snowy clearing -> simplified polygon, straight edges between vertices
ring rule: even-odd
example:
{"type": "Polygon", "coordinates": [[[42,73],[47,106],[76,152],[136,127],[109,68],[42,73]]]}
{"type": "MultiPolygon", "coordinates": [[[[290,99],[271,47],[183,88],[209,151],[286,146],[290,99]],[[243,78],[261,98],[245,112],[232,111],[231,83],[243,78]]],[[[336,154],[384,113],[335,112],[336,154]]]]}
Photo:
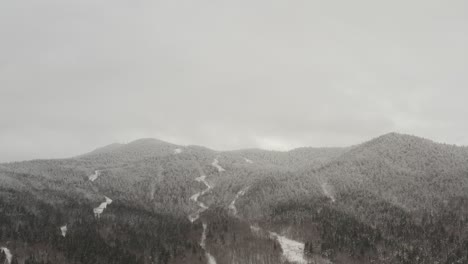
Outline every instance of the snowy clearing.
{"type": "Polygon", "coordinates": [[[13,255],[11,253],[9,249],[5,247],[1,247],[0,250],[1,252],[5,254],[6,257],[5,262],[9,264],[11,264],[13,255]]]}
{"type": "Polygon", "coordinates": [[[304,243],[292,240],[273,232],[269,232],[272,238],[276,238],[279,243],[280,243],[283,253],[283,255],[287,261],[294,263],[303,264],[309,263],[305,260],[303,252],[304,252],[304,243]]]}
{"type": "Polygon", "coordinates": [[[223,172],[226,170],[220,166],[219,163],[218,159],[216,157],[211,165],[215,167],[216,169],[217,167],[218,172],[223,172]]]}
{"type": "Polygon", "coordinates": [[[67,227],[67,225],[63,225],[65,226],[61,226],[60,229],[63,237],[66,237],[66,234],[68,230],[67,227]]]}

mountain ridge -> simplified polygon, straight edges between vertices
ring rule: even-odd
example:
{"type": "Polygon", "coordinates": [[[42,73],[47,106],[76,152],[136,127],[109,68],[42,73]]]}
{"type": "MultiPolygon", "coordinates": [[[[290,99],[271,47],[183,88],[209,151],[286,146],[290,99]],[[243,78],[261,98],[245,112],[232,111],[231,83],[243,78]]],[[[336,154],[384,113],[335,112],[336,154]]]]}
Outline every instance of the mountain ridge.
{"type": "Polygon", "coordinates": [[[468,210],[463,209],[468,205],[468,148],[444,144],[404,134],[388,133],[357,145],[341,148],[300,148],[285,152],[257,150],[217,151],[199,146],[182,146],[154,139],[141,139],[125,144],[111,144],[74,158],[50,160],[38,160],[0,164],[0,246],[7,246],[19,264],[45,263],[51,259],[61,259],[50,263],[107,264],[146,264],[155,263],[172,264],[192,263],[199,264],[215,259],[218,264],[245,263],[256,264],[333,263],[337,264],[360,263],[454,263],[450,256],[434,249],[442,240],[445,248],[458,252],[456,258],[468,261],[468,254],[463,255],[464,241],[468,241],[468,210]],[[97,218],[92,210],[103,207],[104,200],[106,205],[97,218]],[[59,229],[66,225],[68,230],[65,237],[59,229]]]}

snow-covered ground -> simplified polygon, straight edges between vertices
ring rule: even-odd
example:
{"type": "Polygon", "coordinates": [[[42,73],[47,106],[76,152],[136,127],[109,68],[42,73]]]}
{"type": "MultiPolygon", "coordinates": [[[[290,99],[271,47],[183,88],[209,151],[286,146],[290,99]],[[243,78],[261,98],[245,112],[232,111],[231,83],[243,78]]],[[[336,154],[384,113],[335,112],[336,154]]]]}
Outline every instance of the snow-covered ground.
{"type": "Polygon", "coordinates": [[[96,170],[94,174],[93,174],[88,177],[90,181],[94,182],[101,174],[101,171],[100,170],[96,170]]]}
{"type": "Polygon", "coordinates": [[[200,246],[205,250],[205,254],[207,258],[208,262],[208,264],[216,264],[216,261],[214,257],[207,251],[206,246],[206,242],[207,224],[205,223],[203,223],[203,231],[200,243],[200,246]]]}
{"type": "Polygon", "coordinates": [[[211,165],[215,167],[216,169],[217,167],[218,172],[223,172],[226,170],[219,165],[219,162],[217,158],[215,158],[211,165]]]}
{"type": "Polygon", "coordinates": [[[253,162],[253,161],[249,159],[244,157],[244,160],[248,163],[252,164],[253,162]]]}
{"type": "Polygon", "coordinates": [[[63,237],[65,237],[68,230],[67,227],[67,225],[63,225],[65,226],[61,226],[60,229],[63,237]]]}
{"type": "Polygon", "coordinates": [[[174,154],[179,154],[183,152],[182,149],[178,148],[174,150],[174,154]]]}
{"type": "Polygon", "coordinates": [[[301,264],[308,264],[307,260],[305,260],[303,252],[304,252],[304,243],[299,242],[285,237],[273,232],[269,232],[269,233],[272,238],[276,238],[279,243],[280,243],[283,253],[283,255],[287,261],[294,263],[301,264]]]}
{"type": "Polygon", "coordinates": [[[336,201],[335,197],[333,193],[333,187],[331,186],[327,183],[323,183],[322,186],[321,185],[323,191],[326,196],[330,198],[332,202],[335,202],[336,201]]]}
{"type": "Polygon", "coordinates": [[[105,196],[105,202],[101,203],[98,207],[94,208],[93,212],[94,210],[95,217],[99,218],[100,216],[107,207],[109,205],[112,203],[112,200],[109,198],[105,196]]]}
{"type": "Polygon", "coordinates": [[[236,195],[234,199],[230,204],[228,208],[233,215],[237,217],[238,212],[236,207],[235,204],[238,198],[244,195],[248,189],[250,187],[248,186],[239,191],[236,195]]]}
{"type": "Polygon", "coordinates": [[[11,264],[13,255],[12,254],[8,248],[4,247],[0,247],[0,252],[4,253],[6,258],[5,261],[5,263],[11,264]]]}
{"type": "MultiPolygon", "coordinates": [[[[269,231],[265,232],[262,228],[255,224],[250,226],[251,232],[256,235],[262,235],[266,234],[270,236],[271,239],[277,240],[280,245],[282,249],[284,259],[291,263],[300,264],[308,264],[308,262],[304,256],[304,247],[305,247],[304,243],[290,239],[284,236],[282,236],[274,232],[269,231]]],[[[322,262],[317,262],[320,263],[322,262]]]]}
{"type": "Polygon", "coordinates": [[[312,263],[317,264],[334,264],[329,260],[324,258],[319,255],[308,256],[307,259],[304,255],[304,250],[305,244],[299,241],[296,241],[280,235],[274,232],[264,230],[255,224],[249,226],[252,233],[258,236],[262,236],[269,235],[270,238],[277,240],[280,245],[282,249],[283,254],[283,258],[289,263],[300,264],[308,264],[312,263]]]}
{"type": "Polygon", "coordinates": [[[200,208],[194,213],[190,215],[188,217],[191,222],[193,222],[197,220],[202,212],[206,211],[209,208],[204,203],[198,200],[200,196],[202,196],[213,188],[208,182],[206,179],[206,175],[200,175],[202,176],[196,178],[195,180],[204,184],[205,184],[206,188],[206,189],[191,196],[190,199],[191,200],[197,203],[200,208]]]}
{"type": "MultiPolygon", "coordinates": [[[[201,213],[208,209],[209,207],[207,206],[202,202],[198,200],[200,196],[202,196],[213,188],[214,187],[210,185],[206,179],[206,175],[202,175],[199,177],[195,178],[196,181],[205,184],[206,188],[202,191],[195,194],[190,197],[190,200],[196,202],[200,208],[196,212],[188,216],[189,219],[192,223],[199,219],[201,213]]],[[[216,264],[216,261],[214,257],[210,254],[206,248],[206,241],[207,225],[204,221],[203,225],[203,229],[202,236],[200,242],[200,246],[204,249],[208,264],[216,264]]]]}

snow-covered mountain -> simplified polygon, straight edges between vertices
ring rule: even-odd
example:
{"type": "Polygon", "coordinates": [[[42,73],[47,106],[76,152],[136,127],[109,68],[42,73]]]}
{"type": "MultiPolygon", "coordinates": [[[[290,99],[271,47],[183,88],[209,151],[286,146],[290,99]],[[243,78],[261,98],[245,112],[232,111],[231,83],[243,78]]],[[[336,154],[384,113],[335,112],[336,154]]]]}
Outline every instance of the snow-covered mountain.
{"type": "Polygon", "coordinates": [[[153,139],[143,139],[125,144],[113,144],[70,159],[26,161],[0,164],[0,263],[87,263],[172,263],[244,263],[468,263],[468,209],[468,148],[441,144],[413,136],[390,133],[360,144],[344,148],[302,148],[286,152],[266,151],[256,149],[220,152],[197,146],[182,146],[153,139]]]}

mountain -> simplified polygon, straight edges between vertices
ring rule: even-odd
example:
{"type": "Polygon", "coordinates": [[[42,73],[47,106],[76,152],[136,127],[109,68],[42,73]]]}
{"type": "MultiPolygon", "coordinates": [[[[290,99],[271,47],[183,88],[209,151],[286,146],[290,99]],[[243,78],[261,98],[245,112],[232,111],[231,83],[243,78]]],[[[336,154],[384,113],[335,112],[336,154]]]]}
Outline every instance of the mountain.
{"type": "Polygon", "coordinates": [[[168,143],[160,140],[147,138],[148,139],[141,139],[133,141],[127,144],[121,144],[115,143],[97,149],[89,153],[75,157],[79,160],[85,160],[97,163],[99,165],[104,165],[109,166],[141,160],[145,158],[158,157],[172,154],[178,146],[174,144],[168,143]]]}
{"type": "Polygon", "coordinates": [[[337,148],[301,148],[285,152],[254,149],[231,151],[216,151],[200,146],[182,146],[154,139],[141,139],[125,144],[112,144],[73,158],[53,160],[38,160],[0,164],[0,262],[9,261],[7,252],[12,254],[11,263],[145,263],[244,263],[468,263],[468,148],[436,143],[426,139],[395,133],[390,133],[351,147],[337,148]]]}

